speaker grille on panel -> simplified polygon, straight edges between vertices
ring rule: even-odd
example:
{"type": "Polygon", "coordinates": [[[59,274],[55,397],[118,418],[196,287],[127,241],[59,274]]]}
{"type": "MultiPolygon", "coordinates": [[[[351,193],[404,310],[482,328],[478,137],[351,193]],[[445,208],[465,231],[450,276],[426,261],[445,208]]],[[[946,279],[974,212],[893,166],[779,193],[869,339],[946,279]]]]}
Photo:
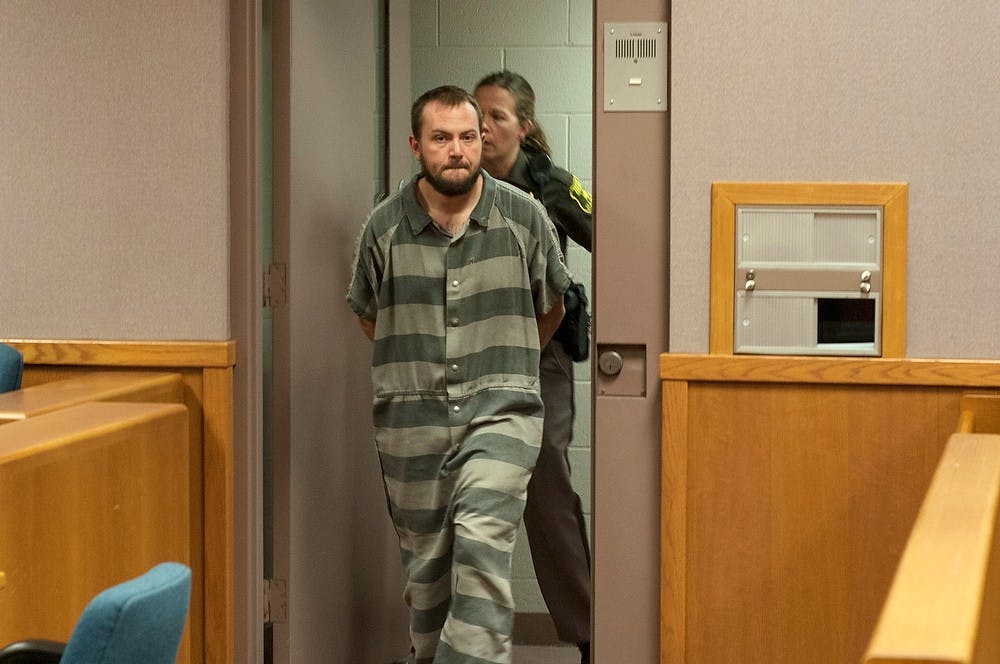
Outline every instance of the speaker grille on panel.
{"type": "Polygon", "coordinates": [[[641,59],[655,59],[657,56],[657,43],[656,39],[646,38],[620,38],[615,40],[615,58],[620,59],[634,60],[641,59]]]}
{"type": "Polygon", "coordinates": [[[605,23],[603,36],[604,82],[604,110],[610,112],[623,112],[666,111],[668,104],[668,81],[666,60],[669,53],[667,38],[669,25],[664,22],[649,23],[605,23]]]}

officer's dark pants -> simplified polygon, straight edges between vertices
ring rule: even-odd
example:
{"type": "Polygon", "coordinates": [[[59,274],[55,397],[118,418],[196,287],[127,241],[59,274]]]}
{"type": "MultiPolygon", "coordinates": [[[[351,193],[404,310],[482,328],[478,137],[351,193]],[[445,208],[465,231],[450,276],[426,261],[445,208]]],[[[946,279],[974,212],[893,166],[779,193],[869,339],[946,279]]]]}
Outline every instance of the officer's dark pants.
{"type": "Polygon", "coordinates": [[[560,639],[570,643],[590,642],[590,559],[588,541],[580,499],[571,486],[567,449],[571,441],[575,410],[572,361],[558,341],[552,341],[542,352],[540,364],[540,383],[545,412],[541,451],[529,484],[524,519],[537,580],[560,639]]]}

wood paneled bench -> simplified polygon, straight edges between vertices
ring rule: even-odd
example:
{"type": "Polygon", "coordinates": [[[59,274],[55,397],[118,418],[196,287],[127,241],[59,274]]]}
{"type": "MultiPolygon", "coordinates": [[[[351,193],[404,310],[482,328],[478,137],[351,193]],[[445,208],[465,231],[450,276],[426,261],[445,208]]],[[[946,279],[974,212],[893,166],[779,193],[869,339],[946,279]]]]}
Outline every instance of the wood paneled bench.
{"type": "Polygon", "coordinates": [[[183,403],[183,384],[180,374],[167,372],[127,372],[95,371],[69,378],[38,384],[15,391],[0,394],[0,423],[19,420],[90,401],[168,402],[183,403]]]}
{"type": "MultiPolygon", "coordinates": [[[[100,590],[141,573],[158,562],[171,560],[190,564],[191,556],[188,413],[184,405],[104,402],[72,406],[0,427],[0,569],[6,582],[0,590],[0,644],[31,637],[66,640],[86,603],[100,590]]],[[[191,662],[191,636],[188,628],[182,644],[179,662],[191,662]]]]}
{"type": "Polygon", "coordinates": [[[997,536],[998,509],[1000,505],[1000,435],[980,434],[954,434],[950,439],[910,535],[877,626],[864,659],[865,664],[943,663],[982,664],[1000,662],[1000,540],[997,536]]]}

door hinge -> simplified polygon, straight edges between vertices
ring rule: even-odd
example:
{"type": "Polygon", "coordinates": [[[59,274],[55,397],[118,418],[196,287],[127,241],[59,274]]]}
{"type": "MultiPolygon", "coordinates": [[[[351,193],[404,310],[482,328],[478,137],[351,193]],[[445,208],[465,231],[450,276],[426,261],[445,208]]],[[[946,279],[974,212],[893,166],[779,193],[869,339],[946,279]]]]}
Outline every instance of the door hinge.
{"type": "Polygon", "coordinates": [[[287,303],[287,264],[270,264],[265,267],[263,275],[263,305],[267,307],[274,307],[285,306],[287,303]]]}
{"type": "Polygon", "coordinates": [[[264,579],[263,591],[264,595],[264,624],[287,622],[288,612],[287,581],[282,579],[264,579]]]}

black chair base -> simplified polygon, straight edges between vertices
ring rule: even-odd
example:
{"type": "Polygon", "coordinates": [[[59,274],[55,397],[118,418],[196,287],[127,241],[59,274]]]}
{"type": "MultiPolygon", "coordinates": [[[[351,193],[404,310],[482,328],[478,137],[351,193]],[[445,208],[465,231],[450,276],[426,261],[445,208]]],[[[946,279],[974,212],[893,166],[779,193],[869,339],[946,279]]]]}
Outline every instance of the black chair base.
{"type": "Polygon", "coordinates": [[[0,664],[58,664],[66,645],[65,643],[46,640],[28,640],[13,643],[0,650],[0,664]]]}

